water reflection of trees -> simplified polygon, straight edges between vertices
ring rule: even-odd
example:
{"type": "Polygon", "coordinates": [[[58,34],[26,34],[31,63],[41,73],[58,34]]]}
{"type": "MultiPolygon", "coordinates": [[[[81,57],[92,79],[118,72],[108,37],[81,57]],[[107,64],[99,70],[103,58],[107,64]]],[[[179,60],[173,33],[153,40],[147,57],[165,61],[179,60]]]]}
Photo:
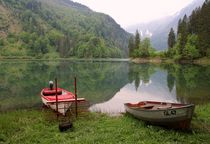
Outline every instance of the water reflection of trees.
{"type": "Polygon", "coordinates": [[[210,83],[210,66],[187,65],[172,64],[168,65],[167,65],[166,64],[161,66],[168,71],[167,81],[168,83],[168,87],[170,91],[172,90],[175,85],[176,89],[177,97],[180,101],[184,102],[201,103],[205,103],[209,101],[210,99],[210,89],[209,91],[210,83]]]}
{"type": "Polygon", "coordinates": [[[55,66],[51,65],[49,68],[43,61],[42,63],[38,62],[1,62],[0,65],[0,70],[1,68],[0,75],[0,112],[1,110],[12,109],[30,107],[39,104],[40,100],[38,96],[42,87],[49,79],[49,77],[47,76],[50,72],[55,66]]]}
{"type": "Polygon", "coordinates": [[[185,65],[171,64],[169,65],[165,64],[160,66],[149,64],[134,64],[123,62],[73,62],[69,61],[49,62],[33,61],[35,62],[0,62],[0,110],[11,108],[14,109],[18,107],[30,107],[41,103],[39,96],[40,90],[44,87],[48,86],[48,81],[52,80],[56,77],[58,78],[59,86],[72,91],[74,90],[73,83],[74,76],[76,76],[78,81],[78,95],[81,97],[85,97],[93,103],[96,103],[106,101],[113,97],[117,92],[129,82],[135,84],[137,90],[141,82],[147,84],[150,80],[151,75],[155,73],[156,69],[161,68],[168,72],[167,79],[167,84],[170,91],[174,88],[176,89],[177,97],[180,101],[184,102],[186,101],[196,103],[204,103],[210,101],[210,66],[185,65]]]}
{"type": "Polygon", "coordinates": [[[106,101],[113,97],[122,87],[128,83],[127,75],[128,71],[128,63],[122,62],[72,62],[70,63],[61,63],[57,68],[58,70],[63,72],[58,73],[58,77],[60,81],[61,86],[66,87],[71,90],[73,91],[74,90],[72,86],[73,84],[73,80],[74,76],[76,76],[78,81],[78,94],[80,97],[84,97],[88,99],[91,103],[94,103],[106,101]]]}
{"type": "Polygon", "coordinates": [[[58,79],[59,86],[67,89],[73,91],[74,89],[73,84],[74,80],[74,76],[76,76],[78,81],[78,93],[80,97],[85,97],[93,103],[105,101],[109,99],[125,85],[128,83],[127,75],[128,71],[128,63],[114,62],[72,62],[68,61],[60,62],[44,62],[39,61],[35,62],[8,62],[0,63],[0,110],[21,108],[22,107],[30,107],[37,104],[41,103],[39,95],[41,88],[48,86],[48,81],[53,80],[56,76],[58,79]]]}
{"type": "Polygon", "coordinates": [[[151,75],[155,73],[156,69],[159,68],[165,71],[167,71],[167,85],[170,92],[174,89],[176,90],[177,99],[182,102],[201,103],[206,103],[210,101],[210,66],[191,65],[189,64],[184,65],[176,64],[161,64],[160,66],[151,64],[130,64],[129,67],[128,78],[130,83],[134,82],[136,88],[137,90],[141,82],[145,83],[145,84],[149,82],[151,75]]]}
{"type": "Polygon", "coordinates": [[[129,67],[129,71],[128,75],[129,81],[130,83],[134,82],[135,84],[136,89],[138,89],[139,86],[141,81],[145,84],[149,83],[150,79],[150,77],[155,71],[155,65],[147,64],[143,64],[139,65],[135,64],[130,64],[129,67]]]}

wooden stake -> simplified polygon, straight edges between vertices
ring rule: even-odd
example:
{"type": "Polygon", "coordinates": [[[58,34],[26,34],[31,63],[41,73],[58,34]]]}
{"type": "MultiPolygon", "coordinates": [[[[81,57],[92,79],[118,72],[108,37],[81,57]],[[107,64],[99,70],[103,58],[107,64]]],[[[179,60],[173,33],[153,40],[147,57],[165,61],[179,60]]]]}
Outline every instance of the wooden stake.
{"type": "Polygon", "coordinates": [[[74,77],[74,85],[75,89],[74,87],[75,91],[75,106],[76,118],[78,114],[77,107],[77,84],[76,77],[74,77]]]}
{"type": "Polygon", "coordinates": [[[55,82],[56,92],[56,106],[57,118],[58,116],[58,101],[57,88],[57,78],[55,78],[55,82]]]}

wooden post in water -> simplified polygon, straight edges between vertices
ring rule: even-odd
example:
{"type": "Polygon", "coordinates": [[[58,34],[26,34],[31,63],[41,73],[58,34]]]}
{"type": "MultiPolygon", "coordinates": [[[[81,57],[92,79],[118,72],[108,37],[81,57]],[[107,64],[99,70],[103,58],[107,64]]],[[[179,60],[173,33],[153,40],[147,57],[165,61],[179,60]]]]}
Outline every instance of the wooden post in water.
{"type": "Polygon", "coordinates": [[[58,116],[58,101],[57,88],[57,78],[55,78],[55,82],[56,92],[56,108],[57,118],[58,116]]]}
{"type": "Polygon", "coordinates": [[[74,77],[74,83],[75,97],[75,108],[76,118],[78,114],[77,109],[77,84],[76,77],[74,77]]]}

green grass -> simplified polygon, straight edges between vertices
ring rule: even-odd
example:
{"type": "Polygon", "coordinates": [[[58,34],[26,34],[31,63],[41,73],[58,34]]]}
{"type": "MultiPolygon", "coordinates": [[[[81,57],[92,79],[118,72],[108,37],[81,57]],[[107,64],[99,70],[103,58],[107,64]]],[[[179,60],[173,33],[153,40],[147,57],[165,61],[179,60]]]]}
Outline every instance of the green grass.
{"type": "Polygon", "coordinates": [[[33,143],[42,143],[46,144],[55,143],[69,143],[73,144],[76,143],[80,144],[87,143],[108,143],[106,144],[115,143],[132,143],[144,143],[148,144],[157,143],[174,143],[172,144],[181,143],[200,143],[204,144],[210,143],[210,115],[209,117],[210,109],[210,104],[205,106],[200,107],[196,107],[196,113],[192,120],[191,131],[186,132],[178,131],[163,128],[157,126],[147,125],[143,122],[136,119],[131,116],[126,114],[122,116],[116,117],[110,117],[104,114],[94,113],[80,113],[78,118],[73,122],[74,128],[72,131],[68,131],[63,133],[59,132],[58,123],[56,119],[55,114],[48,110],[20,110],[3,113],[1,113],[0,120],[0,143],[22,144],[33,143]]]}

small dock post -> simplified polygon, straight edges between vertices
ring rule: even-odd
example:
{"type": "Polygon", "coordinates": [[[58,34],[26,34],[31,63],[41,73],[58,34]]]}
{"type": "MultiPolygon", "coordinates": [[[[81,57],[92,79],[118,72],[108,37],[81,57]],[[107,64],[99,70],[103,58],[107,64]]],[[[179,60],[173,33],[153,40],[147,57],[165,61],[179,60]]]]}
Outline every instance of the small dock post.
{"type": "Polygon", "coordinates": [[[75,106],[76,118],[78,114],[77,105],[77,81],[75,76],[74,78],[74,83],[75,97],[75,106]]]}
{"type": "Polygon", "coordinates": [[[58,101],[57,88],[57,78],[55,78],[55,82],[56,92],[56,107],[57,119],[58,117],[58,101]]]}

